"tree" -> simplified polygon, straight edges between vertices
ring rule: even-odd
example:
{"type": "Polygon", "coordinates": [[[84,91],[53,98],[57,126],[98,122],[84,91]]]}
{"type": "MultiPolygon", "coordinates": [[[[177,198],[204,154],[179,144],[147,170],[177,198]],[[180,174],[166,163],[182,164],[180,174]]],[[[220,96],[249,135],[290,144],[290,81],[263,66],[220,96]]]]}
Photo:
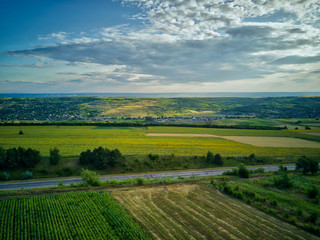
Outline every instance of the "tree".
{"type": "Polygon", "coordinates": [[[6,162],[5,167],[10,168],[14,168],[18,166],[16,159],[16,149],[14,148],[12,149],[8,149],[6,152],[6,162]]]}
{"type": "Polygon", "coordinates": [[[6,172],[0,172],[0,181],[8,181],[10,178],[10,174],[6,172]]]}
{"type": "Polygon", "coordinates": [[[238,171],[239,177],[244,178],[249,178],[249,170],[245,167],[243,163],[238,167],[238,171]]]}
{"type": "Polygon", "coordinates": [[[304,156],[299,158],[296,164],[296,170],[302,169],[303,170],[303,174],[307,174],[309,172],[313,175],[318,172],[319,166],[318,160],[308,158],[304,156]]]}
{"type": "Polygon", "coordinates": [[[275,177],[273,180],[275,186],[279,188],[288,188],[292,187],[292,183],[290,179],[287,174],[287,173],[283,172],[285,173],[282,173],[280,177],[275,177]]]}
{"type": "Polygon", "coordinates": [[[84,182],[92,186],[97,186],[101,185],[100,178],[100,177],[96,172],[88,170],[89,169],[82,169],[81,175],[83,182],[84,182]]]}
{"type": "Polygon", "coordinates": [[[250,154],[248,158],[250,159],[248,160],[254,160],[256,156],[255,155],[253,152],[252,154],[250,154]]]}
{"type": "Polygon", "coordinates": [[[223,165],[223,161],[222,156],[218,153],[214,156],[214,160],[213,163],[219,165],[223,165]]]}
{"type": "Polygon", "coordinates": [[[6,164],[6,152],[0,145],[0,169],[5,168],[6,164]]]}
{"type": "Polygon", "coordinates": [[[97,168],[107,168],[109,164],[109,159],[110,150],[106,148],[104,150],[104,148],[100,146],[99,148],[93,150],[92,155],[93,160],[94,158],[94,163],[97,168]]]}
{"type": "Polygon", "coordinates": [[[22,179],[25,180],[33,178],[33,176],[32,172],[28,171],[25,171],[22,175],[22,179]]]}
{"type": "Polygon", "coordinates": [[[33,167],[38,163],[40,162],[41,158],[40,152],[36,150],[29,148],[25,151],[25,154],[23,158],[23,165],[25,165],[27,167],[33,167]]]}
{"type": "Polygon", "coordinates": [[[209,164],[213,163],[214,159],[213,153],[209,151],[208,150],[206,157],[207,164],[208,162],[209,164]]]}
{"type": "Polygon", "coordinates": [[[92,155],[91,157],[92,153],[91,150],[88,149],[86,152],[81,152],[79,160],[80,162],[80,164],[85,164],[83,165],[90,164],[92,161],[92,155]]]}
{"type": "Polygon", "coordinates": [[[60,161],[61,157],[59,153],[59,151],[57,147],[53,148],[55,149],[50,149],[50,164],[55,165],[60,161]]]}
{"type": "Polygon", "coordinates": [[[119,150],[117,149],[112,150],[109,154],[109,164],[112,168],[113,167],[119,164],[122,158],[122,156],[119,150]]]}

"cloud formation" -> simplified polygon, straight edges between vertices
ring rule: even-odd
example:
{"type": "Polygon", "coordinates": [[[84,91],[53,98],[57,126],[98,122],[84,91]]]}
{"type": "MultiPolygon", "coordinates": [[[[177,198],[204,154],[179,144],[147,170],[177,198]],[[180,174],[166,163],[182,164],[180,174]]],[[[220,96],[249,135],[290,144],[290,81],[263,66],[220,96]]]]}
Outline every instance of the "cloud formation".
{"type": "Polygon", "coordinates": [[[122,0],[123,7],[130,5],[140,9],[140,13],[130,17],[138,24],[114,26],[98,30],[92,34],[80,33],[77,37],[64,32],[54,33],[38,38],[45,40],[53,38],[58,41],[50,45],[45,45],[31,49],[7,51],[6,55],[13,57],[43,58],[52,61],[63,61],[74,66],[74,71],[55,73],[65,78],[60,84],[72,84],[96,86],[103,83],[108,84],[116,89],[131,89],[135,91],[158,88],[167,91],[174,87],[188,91],[239,90],[239,84],[253,84],[256,89],[246,88],[250,91],[270,91],[276,86],[283,92],[290,84],[300,91],[303,84],[313,90],[320,90],[316,85],[316,77],[320,67],[320,31],[319,27],[320,15],[320,4],[314,0],[266,0],[237,0],[231,1],[210,0],[122,0]],[[77,71],[79,64],[84,68],[82,74],[77,71]],[[296,81],[299,77],[305,79],[303,83],[296,81]],[[288,65],[296,65],[296,68],[289,68],[288,65]],[[255,83],[259,82],[261,87],[255,83]]]}

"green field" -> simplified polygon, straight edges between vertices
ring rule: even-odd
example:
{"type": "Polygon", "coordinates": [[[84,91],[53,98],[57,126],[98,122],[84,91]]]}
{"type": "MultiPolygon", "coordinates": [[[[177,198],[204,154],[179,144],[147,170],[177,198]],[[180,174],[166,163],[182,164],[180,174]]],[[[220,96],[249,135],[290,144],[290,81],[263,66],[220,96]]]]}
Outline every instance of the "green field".
{"type": "Polygon", "coordinates": [[[217,188],[226,193],[242,200],[250,205],[293,224],[307,230],[320,236],[320,174],[306,176],[294,173],[287,175],[292,186],[287,188],[281,187],[276,187],[274,184],[274,180],[281,177],[281,173],[275,173],[277,176],[238,181],[240,180],[232,180],[225,182],[214,182],[217,188]],[[312,188],[317,189],[317,193],[312,198],[307,194],[312,188]]]}
{"type": "MultiPolygon", "coordinates": [[[[209,150],[215,153],[219,153],[225,156],[247,156],[252,153],[258,156],[299,156],[303,155],[312,156],[320,156],[320,148],[304,148],[304,146],[297,148],[275,147],[258,147],[251,145],[218,137],[214,138],[194,137],[147,137],[145,133],[181,133],[204,134],[211,134],[219,136],[249,136],[272,137],[284,137],[305,139],[320,142],[320,136],[307,134],[302,130],[256,130],[234,129],[219,129],[197,128],[173,127],[152,127],[144,128],[106,127],[72,126],[22,126],[23,135],[18,135],[19,130],[19,126],[0,126],[0,144],[4,149],[15,147],[33,148],[39,150],[43,156],[49,156],[49,150],[57,146],[63,157],[79,156],[80,152],[102,146],[111,149],[118,148],[124,155],[145,155],[150,153],[164,155],[170,155],[172,154],[184,156],[205,155],[209,150]]],[[[320,130],[311,130],[316,133],[320,130]]]]}
{"type": "Polygon", "coordinates": [[[19,198],[4,199],[0,200],[0,239],[4,240],[19,239],[41,239],[45,240],[50,239],[86,239],[90,240],[95,239],[152,239],[119,204],[106,191],[100,192],[95,192],[68,193],[66,194],[42,196],[19,198]]]}
{"type": "Polygon", "coordinates": [[[168,190],[164,191],[162,187],[142,187],[138,189],[121,189],[112,191],[112,195],[151,233],[154,239],[256,239],[318,239],[318,238],[300,229],[253,208],[238,200],[223,194],[212,187],[199,184],[177,184],[168,186],[168,190]]]}

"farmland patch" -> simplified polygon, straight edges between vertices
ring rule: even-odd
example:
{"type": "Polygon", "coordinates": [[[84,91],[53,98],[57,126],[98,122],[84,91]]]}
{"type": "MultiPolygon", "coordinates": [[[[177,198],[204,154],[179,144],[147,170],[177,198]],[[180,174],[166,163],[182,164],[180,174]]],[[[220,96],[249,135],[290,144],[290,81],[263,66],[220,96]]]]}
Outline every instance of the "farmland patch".
{"type": "Polygon", "coordinates": [[[225,195],[210,186],[185,184],[178,185],[170,185],[167,190],[163,190],[163,187],[147,187],[136,189],[122,189],[114,190],[111,194],[151,233],[154,239],[317,239],[317,238],[296,227],[281,221],[273,217],[251,207],[238,200],[225,195]]]}
{"type": "Polygon", "coordinates": [[[266,137],[246,136],[224,136],[223,138],[255,146],[262,147],[277,147],[298,148],[320,148],[320,143],[318,142],[311,141],[307,140],[294,138],[278,137],[266,137]]]}

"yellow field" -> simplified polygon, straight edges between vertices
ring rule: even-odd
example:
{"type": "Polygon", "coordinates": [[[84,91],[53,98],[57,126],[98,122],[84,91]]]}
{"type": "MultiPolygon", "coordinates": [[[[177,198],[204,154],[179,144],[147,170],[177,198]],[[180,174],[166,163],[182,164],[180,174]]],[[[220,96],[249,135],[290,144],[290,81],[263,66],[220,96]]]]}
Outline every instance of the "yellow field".
{"type": "MultiPolygon", "coordinates": [[[[221,138],[225,136],[249,136],[272,137],[298,137],[297,133],[288,131],[247,130],[229,129],[214,129],[194,128],[172,127],[127,128],[123,127],[109,127],[102,128],[91,126],[34,126],[22,127],[23,135],[18,135],[20,128],[16,126],[14,127],[0,127],[0,144],[3,148],[22,147],[26,148],[30,147],[35,149],[40,150],[42,156],[48,156],[50,148],[58,147],[62,156],[78,156],[83,151],[101,146],[111,149],[117,148],[124,154],[129,155],[154,153],[152,154],[168,155],[172,154],[189,156],[198,155],[204,155],[209,151],[222,154],[224,156],[247,156],[253,153],[259,156],[299,156],[303,155],[310,156],[320,156],[320,148],[312,148],[298,147],[294,148],[282,147],[260,147],[221,138]],[[146,136],[146,133],[198,134],[205,134],[216,135],[216,137],[205,137],[193,136],[188,138],[175,136],[171,137],[161,136],[146,136]]],[[[302,133],[301,135],[306,138],[320,138],[302,133]]]]}
{"type": "Polygon", "coordinates": [[[152,235],[154,239],[242,239],[266,239],[270,240],[275,239],[317,239],[316,237],[298,228],[274,218],[247,205],[240,201],[225,195],[210,186],[185,184],[170,185],[165,192],[161,186],[153,187],[143,187],[136,189],[121,189],[113,190],[111,194],[115,197],[117,201],[147,229],[152,235]]]}

